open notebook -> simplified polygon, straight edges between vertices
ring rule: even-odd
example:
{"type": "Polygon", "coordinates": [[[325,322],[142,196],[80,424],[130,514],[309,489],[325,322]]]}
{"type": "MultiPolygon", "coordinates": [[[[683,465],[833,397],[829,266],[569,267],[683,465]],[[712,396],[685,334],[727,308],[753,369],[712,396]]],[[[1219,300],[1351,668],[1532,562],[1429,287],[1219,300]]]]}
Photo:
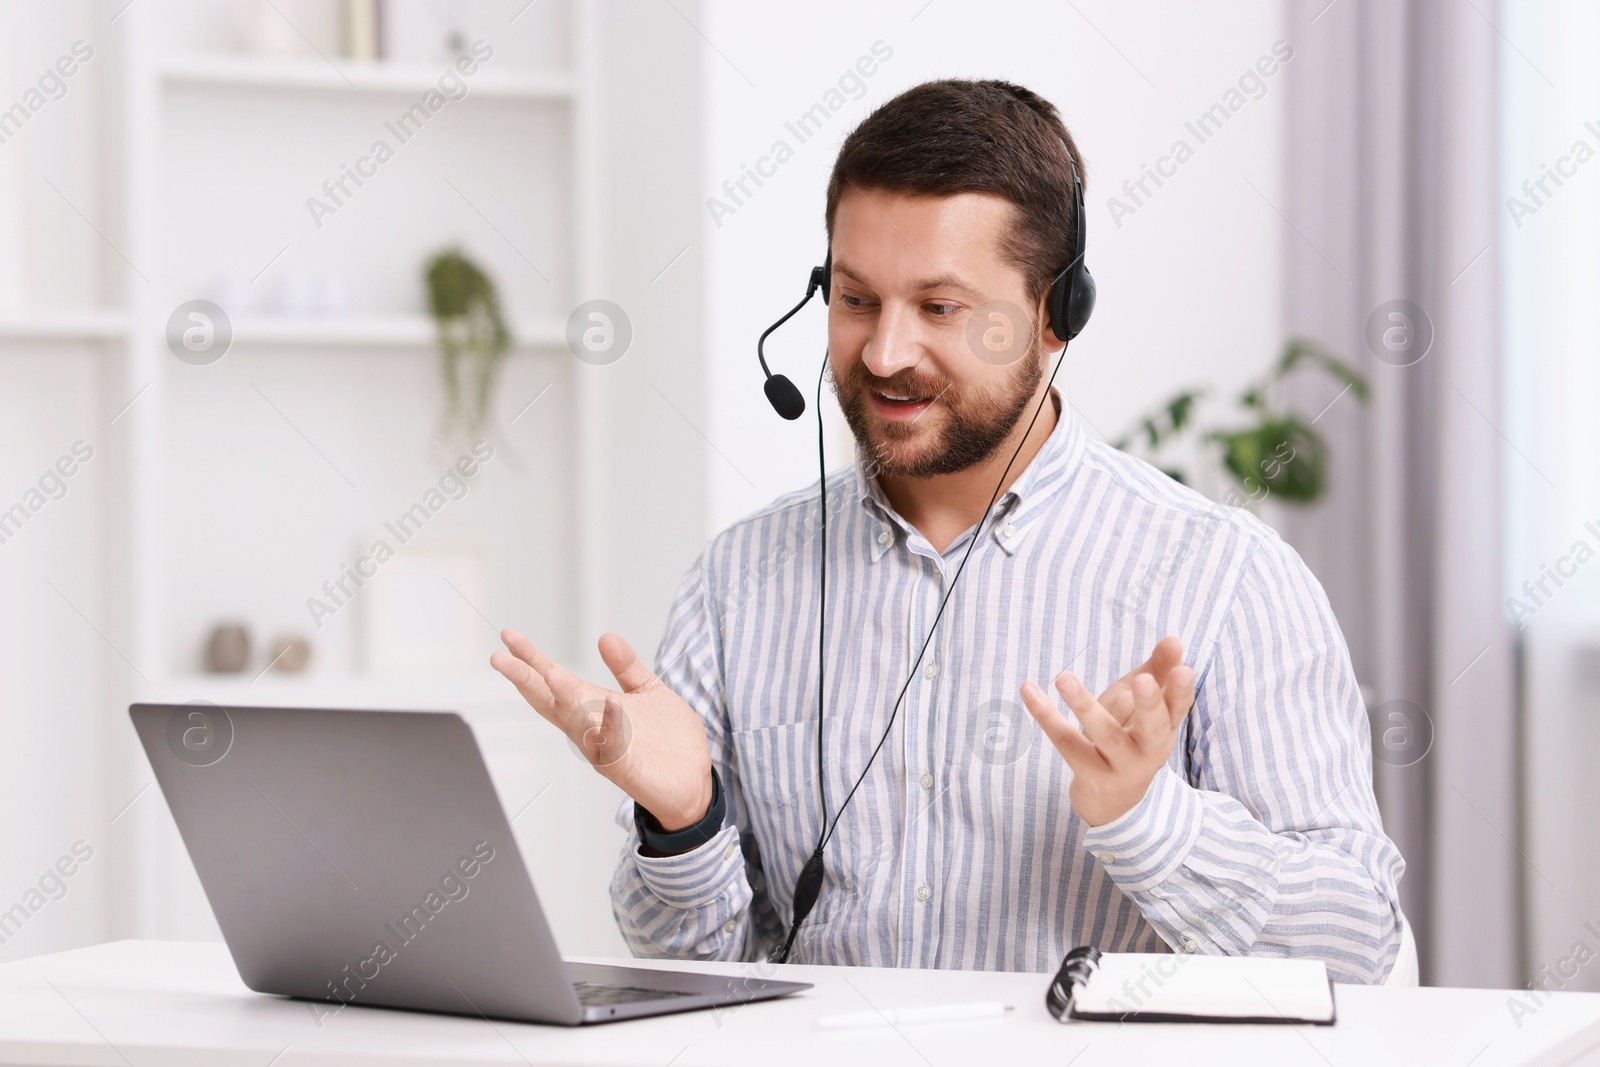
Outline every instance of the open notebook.
{"type": "Polygon", "coordinates": [[[1070,951],[1047,994],[1047,1005],[1058,1020],[1153,1022],[1225,1022],[1333,1024],[1336,1018],[1332,989],[1323,960],[1135,953],[1104,953],[1087,945],[1070,951]]]}

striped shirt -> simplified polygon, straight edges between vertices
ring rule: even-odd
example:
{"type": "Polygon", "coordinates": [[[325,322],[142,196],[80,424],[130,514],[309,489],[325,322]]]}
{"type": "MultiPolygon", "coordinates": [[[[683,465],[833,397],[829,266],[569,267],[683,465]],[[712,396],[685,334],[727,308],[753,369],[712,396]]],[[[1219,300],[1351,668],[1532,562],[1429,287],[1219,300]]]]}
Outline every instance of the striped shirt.
{"type": "MultiPolygon", "coordinates": [[[[828,845],[825,886],[789,957],[801,963],[1050,971],[1078,944],[1112,951],[1320,957],[1336,980],[1371,984],[1385,977],[1398,953],[1400,854],[1383,831],[1373,792],[1370,730],[1347,649],[1322,588],[1292,548],[1249,512],[1208,501],[1142,461],[1089,438],[1051,389],[1059,419],[1048,439],[988,517],[939,552],[892,508],[857,449],[855,465],[828,474],[825,776],[829,819],[866,764],[971,537],[979,539],[880,753],[828,845]],[[1134,809],[1091,829],[1069,805],[1071,770],[1021,704],[1017,688],[1030,679],[1054,697],[1053,677],[1069,668],[1096,694],[1141,662],[1165,634],[1179,635],[1198,690],[1169,760],[1134,809]]],[[[722,960],[761,960],[787,935],[795,879],[820,836],[816,746],[820,545],[816,486],[787,495],[716,536],[681,581],[658,654],[656,672],[702,716],[729,808],[721,833],[688,854],[646,858],[631,836],[612,880],[613,911],[635,955],[722,960]]]]}

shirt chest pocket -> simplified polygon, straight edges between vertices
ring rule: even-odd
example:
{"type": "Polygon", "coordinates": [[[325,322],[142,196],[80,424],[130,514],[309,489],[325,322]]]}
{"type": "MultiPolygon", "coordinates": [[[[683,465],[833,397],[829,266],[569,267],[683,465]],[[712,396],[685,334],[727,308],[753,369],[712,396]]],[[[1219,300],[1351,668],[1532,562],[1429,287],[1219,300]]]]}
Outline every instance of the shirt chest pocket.
{"type": "MultiPolygon", "coordinates": [[[[736,731],[733,736],[748,825],[756,835],[770,895],[783,917],[789,917],[798,873],[814,851],[820,832],[815,720],[736,731]]],[[[838,834],[827,846],[825,885],[804,927],[815,932],[843,914],[856,914],[868,899],[879,897],[885,879],[892,883],[896,853],[893,843],[850,833],[842,821],[838,834]]],[[[841,782],[837,766],[828,765],[829,808],[836,811],[851,782],[841,782]]],[[[858,794],[851,808],[862,806],[863,797],[858,794]]],[[[837,759],[833,753],[826,753],[824,759],[837,759]]]]}
{"type": "Polygon", "coordinates": [[[733,741],[746,820],[760,847],[763,865],[777,897],[787,902],[800,869],[815,847],[820,831],[817,789],[817,763],[815,722],[810,720],[735,731],[733,741]]]}

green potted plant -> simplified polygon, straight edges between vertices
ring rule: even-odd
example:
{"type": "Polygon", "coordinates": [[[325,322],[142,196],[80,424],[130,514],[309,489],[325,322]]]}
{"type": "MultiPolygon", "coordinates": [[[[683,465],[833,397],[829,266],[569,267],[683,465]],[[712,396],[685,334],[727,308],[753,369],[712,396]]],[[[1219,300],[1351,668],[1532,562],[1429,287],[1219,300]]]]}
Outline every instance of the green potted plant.
{"type": "Polygon", "coordinates": [[[511,343],[511,334],[504,320],[497,289],[487,274],[457,248],[448,248],[433,255],[426,263],[425,274],[430,310],[436,326],[446,398],[443,432],[447,435],[458,426],[470,436],[478,436],[486,422],[500,366],[511,343]]]}
{"type": "Polygon", "coordinates": [[[1249,495],[1241,500],[1229,499],[1229,503],[1255,502],[1269,495],[1297,504],[1312,504],[1325,493],[1329,459],[1326,441],[1309,421],[1280,407],[1279,386],[1289,374],[1306,364],[1332,376],[1364,403],[1369,397],[1369,385],[1359,373],[1326,351],[1318,342],[1292,338],[1273,367],[1239,396],[1237,402],[1250,419],[1244,425],[1200,431],[1195,412],[1210,392],[1205,388],[1185,389],[1137,420],[1132,428],[1111,443],[1129,453],[1137,449],[1177,482],[1191,484],[1184,470],[1160,458],[1170,445],[1197,432],[1201,444],[1219,447],[1221,464],[1249,495]]]}

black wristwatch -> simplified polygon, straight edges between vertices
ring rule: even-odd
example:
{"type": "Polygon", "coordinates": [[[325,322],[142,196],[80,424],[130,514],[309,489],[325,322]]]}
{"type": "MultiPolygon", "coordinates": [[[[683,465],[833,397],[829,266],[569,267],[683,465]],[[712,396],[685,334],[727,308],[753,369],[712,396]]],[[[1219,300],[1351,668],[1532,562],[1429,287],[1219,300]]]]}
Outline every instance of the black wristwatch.
{"type": "Polygon", "coordinates": [[[721,830],[726,812],[726,801],[714,766],[711,771],[713,794],[709,810],[701,820],[692,825],[674,832],[666,832],[645,809],[635,802],[634,820],[640,841],[650,848],[663,853],[687,852],[711,840],[721,830]]]}

